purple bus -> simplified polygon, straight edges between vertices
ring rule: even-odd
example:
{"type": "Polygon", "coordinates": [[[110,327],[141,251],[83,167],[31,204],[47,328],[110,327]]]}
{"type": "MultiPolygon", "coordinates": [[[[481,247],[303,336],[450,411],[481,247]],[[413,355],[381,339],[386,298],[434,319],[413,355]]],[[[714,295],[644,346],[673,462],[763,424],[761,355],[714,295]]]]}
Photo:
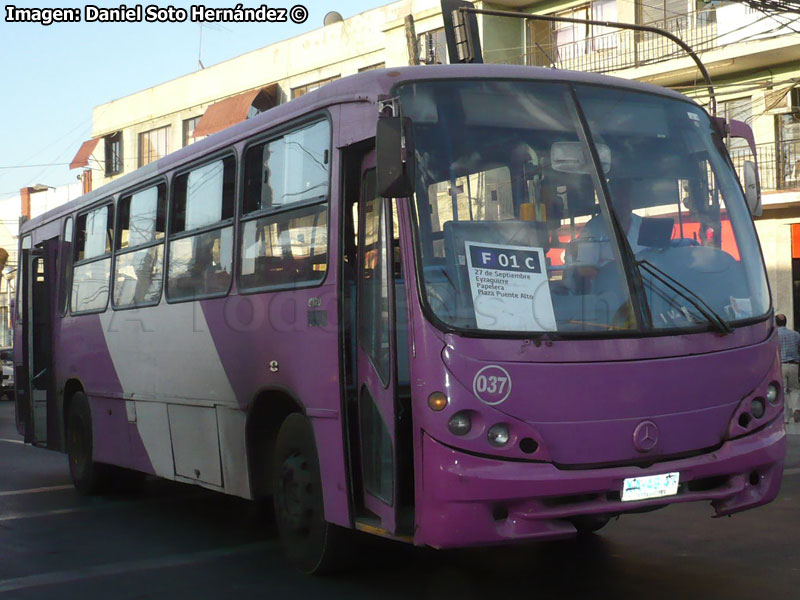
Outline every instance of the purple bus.
{"type": "Polygon", "coordinates": [[[352,529],[439,548],[553,539],[597,530],[615,516],[691,501],[709,501],[716,517],[767,504],[779,491],[785,451],[780,365],[767,278],[749,206],[755,208],[752,180],[742,188],[725,149],[726,129],[693,101],[668,90],[609,77],[528,67],[453,65],[379,70],[345,78],[189,146],[25,224],[20,232],[21,269],[15,340],[17,423],[27,442],[67,453],[76,489],[94,494],[142,472],[251,499],[273,497],[281,543],[291,561],[307,573],[333,568],[352,529]]]}

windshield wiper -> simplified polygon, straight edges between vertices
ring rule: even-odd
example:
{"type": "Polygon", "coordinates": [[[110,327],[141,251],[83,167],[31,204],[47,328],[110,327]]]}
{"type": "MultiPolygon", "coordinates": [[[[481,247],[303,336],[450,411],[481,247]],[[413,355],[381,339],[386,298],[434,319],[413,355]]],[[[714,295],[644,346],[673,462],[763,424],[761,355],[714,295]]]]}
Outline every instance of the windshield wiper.
{"type": "Polygon", "coordinates": [[[710,305],[694,292],[673,278],[667,273],[646,260],[638,260],[635,264],[672,291],[682,296],[687,300],[723,335],[733,333],[733,329],[710,305]]]}

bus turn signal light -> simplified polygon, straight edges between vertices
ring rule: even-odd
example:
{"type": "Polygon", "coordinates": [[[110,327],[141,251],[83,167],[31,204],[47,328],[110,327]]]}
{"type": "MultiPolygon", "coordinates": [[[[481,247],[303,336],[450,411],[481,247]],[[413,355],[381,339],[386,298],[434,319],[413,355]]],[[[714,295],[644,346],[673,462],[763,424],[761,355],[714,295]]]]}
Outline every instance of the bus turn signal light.
{"type": "Polygon", "coordinates": [[[430,408],[434,411],[439,412],[443,410],[447,407],[448,403],[447,397],[444,393],[440,392],[433,392],[428,399],[428,404],[430,408]]]}

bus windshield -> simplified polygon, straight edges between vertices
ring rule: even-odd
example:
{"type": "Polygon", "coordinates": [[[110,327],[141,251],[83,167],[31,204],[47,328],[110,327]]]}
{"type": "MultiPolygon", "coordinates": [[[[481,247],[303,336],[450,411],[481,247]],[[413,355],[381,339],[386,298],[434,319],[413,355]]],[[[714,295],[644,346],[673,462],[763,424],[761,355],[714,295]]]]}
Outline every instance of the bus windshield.
{"type": "Polygon", "coordinates": [[[521,332],[557,332],[604,335],[648,330],[703,329],[712,325],[709,313],[728,323],[764,316],[769,308],[768,290],[755,231],[742,194],[719,137],[705,111],[687,101],[617,88],[549,82],[451,81],[415,82],[398,88],[402,110],[413,122],[417,178],[414,211],[423,295],[435,319],[454,329],[521,332]],[[593,143],[600,168],[596,169],[589,143],[593,143]]]}

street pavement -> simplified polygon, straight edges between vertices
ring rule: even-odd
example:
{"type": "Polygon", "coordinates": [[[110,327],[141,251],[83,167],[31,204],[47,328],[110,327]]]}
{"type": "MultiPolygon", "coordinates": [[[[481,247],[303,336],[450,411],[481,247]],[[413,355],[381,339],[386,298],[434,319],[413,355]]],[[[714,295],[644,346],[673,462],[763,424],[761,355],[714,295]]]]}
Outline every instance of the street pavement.
{"type": "Polygon", "coordinates": [[[584,539],[502,548],[433,551],[375,539],[363,546],[353,569],[335,577],[307,577],[290,570],[281,557],[269,513],[253,503],[193,487],[160,480],[148,481],[141,492],[101,498],[82,498],[71,488],[65,455],[23,445],[14,428],[13,404],[0,402],[0,599],[92,599],[339,598],[450,598],[491,600],[507,598],[726,599],[800,599],[800,436],[791,436],[781,495],[773,504],[728,518],[712,519],[708,504],[681,504],[652,513],[623,516],[594,536],[584,539]]]}

